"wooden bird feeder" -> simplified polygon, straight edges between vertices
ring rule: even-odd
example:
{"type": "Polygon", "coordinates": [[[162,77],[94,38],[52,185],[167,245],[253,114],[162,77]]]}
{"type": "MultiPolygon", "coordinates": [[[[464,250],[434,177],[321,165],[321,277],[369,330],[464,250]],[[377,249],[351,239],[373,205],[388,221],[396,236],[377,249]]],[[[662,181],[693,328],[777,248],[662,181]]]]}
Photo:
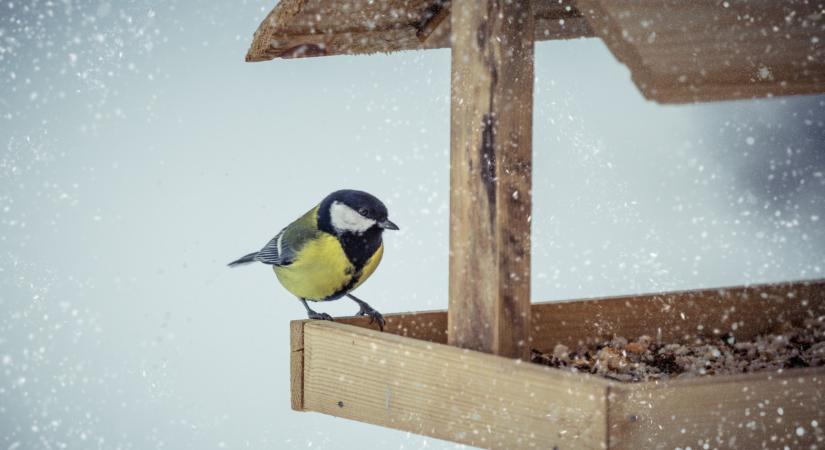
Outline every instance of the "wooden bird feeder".
{"type": "Polygon", "coordinates": [[[783,323],[825,315],[825,280],[551,303],[530,303],[530,232],[532,153],[533,53],[534,41],[597,36],[631,72],[634,83],[646,98],[663,103],[709,101],[825,92],[825,13],[820,2],[719,0],[281,0],[257,29],[246,61],[452,47],[450,266],[449,311],[388,315],[386,333],[371,329],[364,318],[292,322],[291,347],[292,408],[301,411],[314,411],[486,448],[708,448],[805,447],[822,445],[825,422],[825,367],[629,384],[527,363],[530,348],[551,349],[558,343],[572,346],[607,335],[658,335],[664,340],[682,340],[701,334],[733,334],[743,341],[783,323]]]}

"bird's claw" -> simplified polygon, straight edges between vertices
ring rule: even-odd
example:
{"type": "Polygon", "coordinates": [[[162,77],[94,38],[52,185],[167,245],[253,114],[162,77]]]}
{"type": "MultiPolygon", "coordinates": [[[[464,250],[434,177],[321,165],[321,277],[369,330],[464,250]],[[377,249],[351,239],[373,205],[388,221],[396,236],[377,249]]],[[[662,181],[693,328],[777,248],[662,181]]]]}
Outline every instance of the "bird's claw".
{"type": "Polygon", "coordinates": [[[317,320],[321,320],[334,321],[333,317],[326,313],[320,313],[312,311],[308,313],[308,318],[310,319],[317,320]]]}
{"type": "Polygon", "coordinates": [[[380,331],[383,331],[384,329],[385,324],[385,320],[382,314],[377,311],[373,310],[370,314],[369,312],[370,320],[370,325],[374,322],[378,324],[380,331]]]}
{"type": "Polygon", "coordinates": [[[369,324],[377,323],[381,331],[383,331],[386,322],[382,314],[369,306],[365,304],[361,304],[357,315],[362,316],[369,316],[370,318],[369,324]]]}

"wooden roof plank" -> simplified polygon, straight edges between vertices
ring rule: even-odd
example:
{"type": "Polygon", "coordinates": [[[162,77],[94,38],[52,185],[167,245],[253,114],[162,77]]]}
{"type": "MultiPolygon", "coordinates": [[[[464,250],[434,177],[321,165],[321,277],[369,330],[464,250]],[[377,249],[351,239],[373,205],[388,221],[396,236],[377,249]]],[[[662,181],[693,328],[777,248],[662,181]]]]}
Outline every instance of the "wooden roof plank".
{"type": "Polygon", "coordinates": [[[821,6],[802,0],[775,1],[771,0],[693,0],[688,2],[676,0],[578,0],[576,4],[591,24],[597,36],[603,39],[615,56],[631,70],[632,78],[646,98],[664,103],[673,103],[765,97],[784,95],[825,93],[825,39],[820,38],[825,32],[825,13],[821,6]]]}
{"type": "Polygon", "coordinates": [[[450,0],[439,0],[431,5],[428,9],[428,12],[416,28],[417,28],[417,36],[421,42],[425,42],[437,27],[442,24],[447,17],[449,17],[451,4],[450,0]]]}
{"type": "MultiPolygon", "coordinates": [[[[444,0],[392,0],[377,2],[369,2],[365,0],[282,0],[263,21],[255,33],[252,44],[245,59],[252,62],[283,58],[383,53],[405,50],[414,50],[450,47],[449,35],[450,31],[449,20],[444,20],[449,15],[449,2],[444,0]],[[363,9],[363,5],[369,5],[370,9],[363,9]]],[[[568,0],[560,2],[549,1],[537,2],[535,33],[537,40],[565,39],[592,36],[592,32],[586,22],[568,0]]]]}
{"type": "MultiPolygon", "coordinates": [[[[663,103],[677,103],[825,93],[825,11],[820,3],[802,0],[567,0],[534,0],[535,40],[565,39],[597,35],[602,39],[618,60],[629,67],[633,81],[646,98],[663,103]]],[[[281,0],[259,27],[247,55],[247,61],[346,54],[350,55],[450,47],[449,0],[281,0]]]]}

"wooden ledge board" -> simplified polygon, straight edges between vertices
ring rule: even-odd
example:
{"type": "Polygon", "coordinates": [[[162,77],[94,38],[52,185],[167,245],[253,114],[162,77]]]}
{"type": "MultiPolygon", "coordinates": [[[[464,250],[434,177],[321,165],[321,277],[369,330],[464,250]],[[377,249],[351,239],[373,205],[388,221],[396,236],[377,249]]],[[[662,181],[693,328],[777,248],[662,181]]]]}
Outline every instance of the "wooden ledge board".
{"type": "MultiPolygon", "coordinates": [[[[740,340],[750,339],[785,321],[798,321],[807,316],[825,314],[825,279],[743,286],[710,288],[704,289],[595,298],[580,300],[534,303],[532,307],[532,322],[531,344],[533,348],[550,350],[558,343],[571,346],[618,334],[630,339],[646,334],[666,340],[684,339],[698,335],[720,335],[731,333],[740,340]]],[[[426,341],[447,343],[447,312],[442,310],[391,314],[386,315],[386,332],[426,341]]],[[[335,319],[340,322],[373,329],[366,318],[348,317],[335,319]]]]}
{"type": "Polygon", "coordinates": [[[314,321],[302,323],[304,348],[292,357],[301,358],[300,385],[298,408],[485,448],[623,448],[627,449],[696,446],[697,442],[708,443],[713,448],[755,448],[775,437],[777,443],[800,449],[822,438],[822,428],[811,424],[825,424],[825,368],[805,369],[649,383],[624,384],[585,374],[580,374],[339,323],[314,321]]]}
{"type": "Polygon", "coordinates": [[[495,448],[550,448],[555,445],[565,448],[575,446],[598,448],[607,432],[607,398],[612,382],[589,375],[580,375],[491,355],[333,322],[312,321],[303,323],[303,409],[482,447],[495,448]]]}
{"type": "MultiPolygon", "coordinates": [[[[292,365],[293,409],[314,411],[486,448],[654,448],[661,443],[669,448],[709,444],[709,448],[755,448],[766,442],[795,448],[812,444],[823,438],[825,419],[825,368],[801,369],[645,383],[626,384],[444,345],[447,316],[443,311],[387,315],[387,333],[367,328],[362,318],[344,318],[337,322],[295,321],[292,325],[292,365]]],[[[539,327],[534,340],[549,345],[557,340],[586,340],[595,331],[627,334],[664,325],[674,316],[686,324],[664,336],[679,337],[703,321],[716,321],[721,325],[736,323],[740,339],[764,331],[780,321],[825,314],[825,280],[658,294],[533,305],[534,325],[539,327]]]]}

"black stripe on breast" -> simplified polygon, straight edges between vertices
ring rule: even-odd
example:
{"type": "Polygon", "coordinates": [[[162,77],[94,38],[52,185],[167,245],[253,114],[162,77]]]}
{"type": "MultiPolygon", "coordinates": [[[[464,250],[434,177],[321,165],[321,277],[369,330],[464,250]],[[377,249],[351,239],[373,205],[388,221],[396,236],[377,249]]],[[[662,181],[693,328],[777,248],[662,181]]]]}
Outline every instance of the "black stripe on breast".
{"type": "Polygon", "coordinates": [[[324,301],[335,300],[343,296],[352,289],[361,277],[363,268],[368,260],[373,256],[382,244],[382,230],[379,228],[375,227],[362,234],[346,233],[338,238],[349,261],[353,264],[355,271],[351,279],[335,293],[325,298],[324,301]]]}
{"type": "Polygon", "coordinates": [[[374,227],[361,234],[349,233],[345,233],[339,236],[339,240],[346,255],[350,262],[355,266],[356,272],[360,272],[366,263],[375,253],[381,245],[382,241],[382,228],[374,227]]]}

